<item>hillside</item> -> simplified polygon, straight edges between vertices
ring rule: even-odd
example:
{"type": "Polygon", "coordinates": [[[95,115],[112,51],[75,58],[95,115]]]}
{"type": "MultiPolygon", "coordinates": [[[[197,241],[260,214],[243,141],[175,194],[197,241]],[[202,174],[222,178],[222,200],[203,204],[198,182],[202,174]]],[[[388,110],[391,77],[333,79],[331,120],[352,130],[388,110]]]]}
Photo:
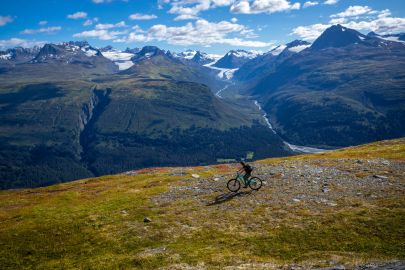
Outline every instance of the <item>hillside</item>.
{"type": "Polygon", "coordinates": [[[355,145],[384,139],[397,138],[405,135],[404,119],[405,115],[405,73],[402,67],[405,62],[405,47],[403,43],[365,36],[356,31],[337,25],[328,29],[315,41],[311,47],[287,59],[279,64],[250,89],[250,94],[256,97],[261,103],[276,131],[286,140],[294,144],[312,146],[322,148],[329,146],[336,147],[355,145]]]}
{"type": "Polygon", "coordinates": [[[404,193],[405,175],[405,139],[386,141],[319,154],[260,160],[254,163],[255,173],[266,181],[263,187],[258,193],[245,190],[233,195],[226,191],[226,180],[232,177],[238,166],[234,164],[193,167],[143,169],[122,174],[86,179],[43,188],[0,191],[0,269],[55,268],[112,269],[301,269],[329,267],[326,269],[371,269],[383,265],[400,269],[405,265],[405,202],[404,193]],[[144,223],[145,216],[152,222],[144,223]]]}
{"type": "Polygon", "coordinates": [[[16,64],[0,73],[0,180],[0,189],[43,186],[83,178],[114,173],[151,166],[198,165],[215,163],[219,159],[232,159],[244,157],[252,151],[255,159],[292,154],[280,138],[272,133],[258,115],[247,115],[242,113],[239,108],[216,97],[213,93],[215,85],[223,84],[214,77],[201,71],[203,67],[184,64],[180,61],[169,57],[157,47],[149,46],[134,54],[133,65],[128,69],[119,71],[116,65],[87,43],[70,42],[60,45],[48,44],[43,47],[35,58],[28,63],[16,64]]]}

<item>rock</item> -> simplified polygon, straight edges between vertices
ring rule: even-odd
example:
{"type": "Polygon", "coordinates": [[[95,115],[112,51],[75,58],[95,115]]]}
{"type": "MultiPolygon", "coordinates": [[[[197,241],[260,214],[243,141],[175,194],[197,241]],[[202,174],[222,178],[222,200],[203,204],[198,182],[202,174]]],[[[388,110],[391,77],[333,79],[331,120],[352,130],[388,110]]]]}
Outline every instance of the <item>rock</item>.
{"type": "Polygon", "coordinates": [[[388,160],[384,160],[380,162],[382,163],[380,164],[387,165],[387,166],[391,164],[390,163],[388,160]]]}
{"type": "Polygon", "coordinates": [[[219,181],[221,179],[217,177],[212,180],[216,181],[219,181]]]}
{"type": "Polygon", "coordinates": [[[329,192],[330,191],[327,187],[323,187],[325,188],[322,188],[322,192],[325,193],[329,192]]]}
{"type": "Polygon", "coordinates": [[[143,223],[149,223],[153,220],[149,219],[151,218],[145,217],[143,221],[145,222],[143,223]]]}
{"type": "Polygon", "coordinates": [[[296,198],[293,198],[293,201],[296,202],[300,202],[300,200],[296,198]]]}
{"type": "Polygon", "coordinates": [[[129,213],[125,210],[122,210],[121,213],[122,215],[127,216],[128,214],[129,213]]]}
{"type": "Polygon", "coordinates": [[[387,179],[388,177],[387,176],[379,175],[373,175],[374,178],[383,179],[387,179]]]}
{"type": "Polygon", "coordinates": [[[198,178],[196,179],[200,178],[200,175],[196,174],[195,174],[190,175],[194,178],[198,178]]]}

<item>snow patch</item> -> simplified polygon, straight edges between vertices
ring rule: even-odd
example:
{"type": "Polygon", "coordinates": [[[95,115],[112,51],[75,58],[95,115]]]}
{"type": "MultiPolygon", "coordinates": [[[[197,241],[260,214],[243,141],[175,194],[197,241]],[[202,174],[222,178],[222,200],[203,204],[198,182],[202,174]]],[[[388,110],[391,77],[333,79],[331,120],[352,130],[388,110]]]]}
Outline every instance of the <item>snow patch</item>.
{"type": "Polygon", "coordinates": [[[298,53],[311,46],[310,44],[308,45],[300,45],[293,47],[289,48],[288,50],[295,53],[298,53]]]}
{"type": "Polygon", "coordinates": [[[278,46],[269,52],[273,55],[276,56],[277,56],[282,53],[287,46],[285,45],[280,45],[278,46]]]}
{"type": "Polygon", "coordinates": [[[228,52],[228,55],[234,55],[235,57],[242,58],[246,58],[251,59],[255,58],[258,54],[257,52],[253,52],[241,50],[236,50],[238,51],[234,51],[228,52]]]}
{"type": "Polygon", "coordinates": [[[388,41],[397,42],[405,44],[405,41],[403,41],[399,40],[399,37],[393,36],[381,37],[383,36],[378,36],[378,38],[388,41]]]}
{"type": "Polygon", "coordinates": [[[12,56],[11,53],[7,53],[9,54],[1,55],[0,54],[0,59],[7,60],[11,59],[12,56]]]}
{"type": "Polygon", "coordinates": [[[97,51],[92,49],[85,50],[87,49],[83,48],[82,47],[82,51],[84,51],[86,55],[86,56],[90,57],[95,56],[97,55],[97,51]]]}
{"type": "Polygon", "coordinates": [[[233,78],[234,74],[239,68],[231,69],[224,68],[220,68],[213,66],[217,61],[217,60],[203,66],[219,71],[217,75],[220,79],[229,80],[230,80],[233,78]]]}
{"type": "Polygon", "coordinates": [[[112,51],[108,51],[102,52],[102,55],[108,59],[114,62],[119,68],[119,70],[124,70],[129,68],[135,64],[131,61],[131,58],[135,55],[132,53],[123,52],[116,50],[110,50],[112,51]]]}

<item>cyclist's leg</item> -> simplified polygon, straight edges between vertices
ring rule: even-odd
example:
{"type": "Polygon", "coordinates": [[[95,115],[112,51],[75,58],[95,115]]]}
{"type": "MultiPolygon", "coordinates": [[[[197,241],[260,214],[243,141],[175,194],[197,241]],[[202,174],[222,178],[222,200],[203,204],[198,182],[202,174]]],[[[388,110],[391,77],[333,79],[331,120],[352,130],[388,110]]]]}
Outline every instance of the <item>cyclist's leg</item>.
{"type": "Polygon", "coordinates": [[[248,186],[248,182],[251,175],[250,173],[246,173],[243,178],[244,180],[244,184],[246,188],[248,186]]]}

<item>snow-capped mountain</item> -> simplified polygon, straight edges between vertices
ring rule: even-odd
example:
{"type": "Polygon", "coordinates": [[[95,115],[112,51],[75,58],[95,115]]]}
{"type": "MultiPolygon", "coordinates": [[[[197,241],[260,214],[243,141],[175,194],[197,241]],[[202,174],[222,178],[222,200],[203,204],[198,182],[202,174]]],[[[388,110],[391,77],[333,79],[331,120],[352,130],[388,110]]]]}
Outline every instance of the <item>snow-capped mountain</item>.
{"type": "Polygon", "coordinates": [[[330,27],[323,32],[314,42],[311,46],[311,49],[318,50],[332,47],[337,48],[344,47],[351,44],[360,44],[368,37],[352,29],[347,28],[342,26],[338,24],[330,27]]]}
{"type": "Polygon", "coordinates": [[[201,65],[204,65],[210,63],[215,62],[222,56],[218,55],[208,54],[203,52],[197,51],[197,52],[191,60],[192,61],[201,65]]]}
{"type": "Polygon", "coordinates": [[[178,53],[173,53],[174,56],[180,58],[182,58],[190,60],[196,55],[197,51],[195,50],[186,50],[186,51],[178,53]]]}
{"type": "Polygon", "coordinates": [[[85,41],[81,42],[76,42],[71,41],[59,44],[45,44],[40,50],[32,62],[36,63],[52,61],[54,60],[69,63],[82,60],[86,58],[97,57],[102,57],[101,51],[91,46],[85,41]]]}
{"type": "Polygon", "coordinates": [[[21,63],[30,61],[31,60],[37,55],[40,50],[40,47],[36,46],[35,47],[29,48],[18,47],[5,50],[6,51],[0,51],[0,61],[5,62],[21,63]]]}
{"type": "Polygon", "coordinates": [[[131,61],[134,62],[141,61],[150,58],[154,56],[161,55],[166,55],[165,51],[158,48],[159,47],[153,46],[144,46],[137,54],[136,52],[132,58],[131,56],[131,61]]]}
{"type": "Polygon", "coordinates": [[[243,64],[235,73],[235,79],[243,81],[248,80],[256,79],[271,70],[275,67],[275,65],[300,52],[310,47],[311,45],[310,43],[305,41],[299,40],[295,40],[289,43],[280,45],[274,48],[268,52],[260,55],[252,59],[243,64]]]}
{"type": "Polygon", "coordinates": [[[286,44],[286,49],[290,52],[294,53],[298,53],[302,51],[311,46],[311,43],[307,42],[308,41],[299,40],[295,40],[291,42],[286,44]]]}
{"type": "Polygon", "coordinates": [[[210,54],[203,52],[195,50],[186,50],[186,51],[178,53],[168,51],[168,56],[169,56],[180,59],[180,60],[191,61],[201,65],[205,65],[209,63],[215,62],[222,57],[222,55],[212,54],[210,54]]]}
{"type": "Polygon", "coordinates": [[[238,68],[251,59],[252,59],[258,56],[258,52],[253,52],[242,50],[231,50],[214,64],[212,65],[218,68],[220,68],[233,69],[238,68]]]}

